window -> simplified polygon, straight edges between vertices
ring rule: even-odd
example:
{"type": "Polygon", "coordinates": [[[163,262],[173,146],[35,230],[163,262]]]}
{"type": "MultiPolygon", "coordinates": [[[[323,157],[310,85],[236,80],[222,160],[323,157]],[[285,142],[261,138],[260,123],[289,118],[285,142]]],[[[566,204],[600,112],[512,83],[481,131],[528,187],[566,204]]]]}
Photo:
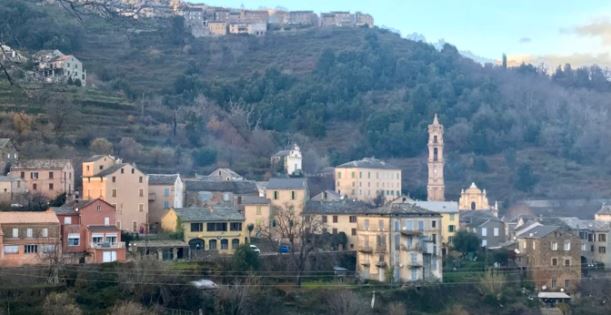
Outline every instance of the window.
{"type": "Polygon", "coordinates": [[[486,237],[487,235],[487,228],[483,227],[481,229],[481,235],[482,237],[486,237]]]}
{"type": "Polygon", "coordinates": [[[557,266],[558,264],[557,258],[552,258],[552,263],[551,261],[552,266],[557,266]]]}
{"type": "Polygon", "coordinates": [[[570,251],[571,245],[570,240],[565,240],[564,243],[564,251],[570,251]]]}
{"type": "Polygon", "coordinates": [[[333,228],[332,230],[332,234],[337,234],[338,232],[337,228],[333,228]]]}
{"type": "Polygon", "coordinates": [[[357,217],[355,216],[349,216],[349,222],[352,223],[356,223],[357,221],[357,217]]]}
{"type": "Polygon", "coordinates": [[[422,221],[418,221],[418,229],[420,232],[424,231],[424,222],[422,221]]]}
{"type": "Polygon", "coordinates": [[[144,197],[144,190],[143,189],[139,189],[139,195],[140,197],[144,197]]]}
{"type": "Polygon", "coordinates": [[[552,278],[551,286],[554,290],[555,289],[557,285],[557,281],[556,278],[552,278]]]}
{"type": "Polygon", "coordinates": [[[327,216],[323,215],[322,218],[322,223],[327,223],[327,216]]]}
{"type": "Polygon", "coordinates": [[[137,222],[135,221],[133,221],[132,228],[133,232],[137,232],[137,222]]]}
{"type": "Polygon", "coordinates": [[[166,200],[164,200],[163,203],[163,208],[165,209],[169,208],[169,202],[166,200]]]}
{"type": "Polygon", "coordinates": [[[431,226],[432,228],[436,228],[436,220],[432,220],[434,221],[431,221],[431,226]]]}
{"type": "Polygon", "coordinates": [[[64,217],[64,224],[72,224],[72,217],[66,216],[68,217],[64,217]]]}
{"type": "Polygon", "coordinates": [[[240,222],[233,222],[231,223],[230,224],[230,231],[241,231],[242,229],[242,223],[240,222]]]}
{"type": "Polygon", "coordinates": [[[20,175],[22,176],[20,176],[23,180],[25,177],[25,172],[22,171],[20,175]]]}
{"type": "Polygon", "coordinates": [[[601,242],[606,242],[606,234],[602,233],[600,234],[598,234],[598,241],[601,242]]]}
{"type": "Polygon", "coordinates": [[[353,178],[355,178],[355,173],[353,170],[351,173],[351,178],[355,179],[353,178]]]}
{"type": "Polygon", "coordinates": [[[24,253],[26,254],[33,253],[37,253],[38,251],[38,246],[33,244],[27,244],[29,245],[24,245],[24,253]]]}
{"type": "Polygon", "coordinates": [[[210,240],[209,243],[209,250],[216,250],[217,248],[217,241],[215,240],[210,240]]]}
{"type": "Polygon", "coordinates": [[[237,249],[239,246],[239,239],[232,239],[232,249],[237,249]]]}
{"type": "Polygon", "coordinates": [[[31,179],[38,179],[38,172],[31,172],[30,175],[31,179]]]}
{"type": "Polygon", "coordinates": [[[19,246],[15,245],[4,245],[4,254],[18,254],[19,252],[19,246]]]}
{"type": "Polygon", "coordinates": [[[340,179],[341,179],[341,172],[337,172],[337,178],[340,179]]]}
{"type": "Polygon", "coordinates": [[[357,234],[357,230],[356,228],[352,228],[351,230],[351,234],[352,236],[356,236],[357,234]]]}
{"type": "Polygon", "coordinates": [[[553,251],[557,251],[558,249],[558,243],[554,241],[555,242],[551,242],[551,248],[553,251]]]}
{"type": "Polygon", "coordinates": [[[476,204],[477,203],[473,202],[471,204],[471,210],[476,210],[476,204]]]}
{"type": "Polygon", "coordinates": [[[37,185],[35,182],[32,187],[34,189],[32,190],[37,190],[37,185]]]}
{"type": "Polygon", "coordinates": [[[139,204],[139,212],[144,212],[144,204],[139,204]]]}
{"type": "Polygon", "coordinates": [[[598,252],[601,254],[606,254],[606,247],[604,246],[599,246],[598,248],[598,252]]]}
{"type": "Polygon", "coordinates": [[[48,237],[48,228],[43,228],[41,231],[41,237],[45,238],[48,237]]]}
{"type": "Polygon", "coordinates": [[[79,246],[80,244],[80,234],[76,233],[69,233],[68,236],[68,240],[67,245],[70,246],[79,246]]]}
{"type": "Polygon", "coordinates": [[[202,232],[203,230],[203,223],[191,223],[191,232],[202,232]]]}
{"type": "Polygon", "coordinates": [[[27,238],[32,238],[33,236],[33,229],[31,228],[27,228],[26,233],[27,238]]]}
{"type": "Polygon", "coordinates": [[[116,197],[117,196],[117,192],[116,189],[113,189],[112,192],[112,197],[116,197]]]}
{"type": "Polygon", "coordinates": [[[454,232],[455,230],[455,226],[453,225],[448,225],[448,232],[454,232]]]}
{"type": "Polygon", "coordinates": [[[483,247],[487,247],[487,240],[482,240],[482,242],[481,246],[483,247]]]}
{"type": "Polygon", "coordinates": [[[164,187],[164,197],[169,197],[170,195],[170,190],[167,186],[165,189],[164,187]]]}
{"type": "Polygon", "coordinates": [[[228,248],[228,240],[226,239],[222,239],[221,242],[221,250],[227,250],[228,248]]]}
{"type": "Polygon", "coordinates": [[[291,200],[295,200],[296,199],[296,195],[295,191],[291,191],[291,200]]]}
{"type": "Polygon", "coordinates": [[[54,178],[54,174],[51,170],[51,172],[49,172],[49,179],[53,179],[54,178]]]}
{"type": "Polygon", "coordinates": [[[496,237],[500,236],[499,235],[499,229],[498,227],[494,227],[493,230],[493,235],[496,237]]]}
{"type": "Polygon", "coordinates": [[[110,218],[108,217],[104,217],[104,225],[108,226],[109,224],[110,226],[110,218]]]}
{"type": "Polygon", "coordinates": [[[338,221],[338,217],[339,216],[335,215],[333,217],[333,223],[337,223],[338,221]]]}
{"type": "Polygon", "coordinates": [[[364,230],[368,231],[369,223],[369,219],[365,219],[363,224],[364,226],[364,230]]]}
{"type": "Polygon", "coordinates": [[[379,231],[384,231],[384,222],[383,220],[379,220],[379,231]]]}
{"type": "Polygon", "coordinates": [[[570,283],[570,280],[569,279],[565,279],[564,286],[566,288],[568,288],[570,283]]]}
{"type": "Polygon", "coordinates": [[[139,178],[139,183],[143,183],[143,178],[141,175],[139,178]]]}
{"type": "Polygon", "coordinates": [[[433,153],[433,161],[438,161],[438,148],[434,148],[433,153]]]}
{"type": "Polygon", "coordinates": [[[278,191],[274,191],[273,194],[273,196],[274,200],[278,200],[279,196],[279,192],[278,191]]]}
{"type": "Polygon", "coordinates": [[[121,168],[121,174],[124,174],[124,170],[125,169],[121,168]]]}
{"type": "Polygon", "coordinates": [[[133,174],[135,173],[135,169],[133,167],[131,170],[132,175],[133,174]]]}
{"type": "Polygon", "coordinates": [[[112,182],[115,183],[116,181],[116,177],[114,176],[112,176],[112,182]]]}
{"type": "Polygon", "coordinates": [[[50,191],[54,190],[54,184],[53,183],[49,183],[49,189],[50,191]]]}
{"type": "Polygon", "coordinates": [[[565,259],[565,264],[563,265],[568,266],[572,265],[571,264],[571,263],[570,259],[565,259]]]}
{"type": "Polygon", "coordinates": [[[436,234],[432,234],[432,240],[435,245],[437,242],[437,236],[436,234]]]}
{"type": "Polygon", "coordinates": [[[18,238],[19,236],[19,232],[18,234],[19,229],[17,228],[13,228],[12,231],[12,238],[18,238]]]}
{"type": "Polygon", "coordinates": [[[207,223],[207,231],[211,232],[212,231],[227,231],[227,223],[207,223]]]}

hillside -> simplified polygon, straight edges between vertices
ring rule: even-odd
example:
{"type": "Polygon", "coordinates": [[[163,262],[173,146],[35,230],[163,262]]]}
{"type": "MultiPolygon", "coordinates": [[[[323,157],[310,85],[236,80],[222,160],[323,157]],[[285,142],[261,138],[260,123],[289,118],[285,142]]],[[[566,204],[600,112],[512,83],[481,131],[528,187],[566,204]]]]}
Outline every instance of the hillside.
{"type": "Polygon", "coordinates": [[[112,143],[114,152],[150,171],[204,172],[216,165],[230,166],[246,176],[260,178],[267,175],[269,154],[293,140],[305,147],[307,172],[348,160],[373,155],[393,161],[405,169],[405,184],[410,194],[423,197],[426,178],[426,126],[437,112],[446,128],[448,197],[456,197],[461,188],[476,180],[493,198],[507,201],[524,197],[558,198],[610,196],[611,192],[609,157],[611,136],[607,123],[611,88],[600,68],[558,70],[551,78],[532,66],[509,69],[490,65],[485,67],[460,56],[456,48],[446,44],[440,51],[429,45],[400,38],[397,34],[379,29],[323,29],[270,33],[264,37],[234,36],[194,39],[179,18],[159,20],[110,20],[84,15],[82,23],[57,6],[36,6],[33,1],[8,1],[0,2],[0,19],[6,20],[13,33],[7,44],[30,53],[42,48],[59,48],[80,58],[88,71],[90,86],[84,89],[32,86],[26,91],[0,82],[1,135],[16,138],[25,156],[69,156],[78,159],[88,155],[93,138],[104,137],[112,143]],[[26,111],[32,118],[32,129],[22,133],[15,125],[14,111],[26,111]],[[58,108],[71,115],[59,131],[53,114],[58,108]]]}

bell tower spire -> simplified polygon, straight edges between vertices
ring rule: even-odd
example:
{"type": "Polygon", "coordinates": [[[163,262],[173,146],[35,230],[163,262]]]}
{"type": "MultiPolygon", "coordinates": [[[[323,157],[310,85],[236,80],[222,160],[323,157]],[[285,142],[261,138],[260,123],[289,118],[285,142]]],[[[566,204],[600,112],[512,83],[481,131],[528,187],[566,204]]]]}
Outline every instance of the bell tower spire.
{"type": "Polygon", "coordinates": [[[428,126],[429,139],[428,140],[428,174],[427,197],[428,201],[445,201],[444,163],[443,147],[444,149],[444,139],[443,141],[444,127],[439,122],[437,114],[434,115],[433,123],[428,126]]]}

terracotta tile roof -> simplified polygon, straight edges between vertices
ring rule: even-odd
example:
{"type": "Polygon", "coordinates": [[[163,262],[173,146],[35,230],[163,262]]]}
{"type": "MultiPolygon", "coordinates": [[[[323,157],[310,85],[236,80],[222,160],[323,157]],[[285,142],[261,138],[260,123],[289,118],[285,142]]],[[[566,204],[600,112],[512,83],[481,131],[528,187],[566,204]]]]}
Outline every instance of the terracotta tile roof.
{"type": "Polygon", "coordinates": [[[59,221],[54,211],[48,210],[46,211],[0,211],[0,224],[19,223],[19,224],[28,223],[55,223],[59,224],[59,221]]]}

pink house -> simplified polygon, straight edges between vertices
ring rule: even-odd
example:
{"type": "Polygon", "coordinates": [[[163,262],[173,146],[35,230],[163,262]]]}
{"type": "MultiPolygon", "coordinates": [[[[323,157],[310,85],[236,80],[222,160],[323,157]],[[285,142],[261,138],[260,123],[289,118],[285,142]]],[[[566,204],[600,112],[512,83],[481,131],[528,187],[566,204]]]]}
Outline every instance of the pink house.
{"type": "Polygon", "coordinates": [[[53,208],[59,220],[61,226],[62,246],[64,255],[74,262],[83,263],[101,263],[119,261],[124,261],[126,258],[126,250],[124,244],[121,240],[121,232],[116,226],[116,210],[114,206],[99,198],[87,201],[76,200],[61,207],[53,208]]]}

